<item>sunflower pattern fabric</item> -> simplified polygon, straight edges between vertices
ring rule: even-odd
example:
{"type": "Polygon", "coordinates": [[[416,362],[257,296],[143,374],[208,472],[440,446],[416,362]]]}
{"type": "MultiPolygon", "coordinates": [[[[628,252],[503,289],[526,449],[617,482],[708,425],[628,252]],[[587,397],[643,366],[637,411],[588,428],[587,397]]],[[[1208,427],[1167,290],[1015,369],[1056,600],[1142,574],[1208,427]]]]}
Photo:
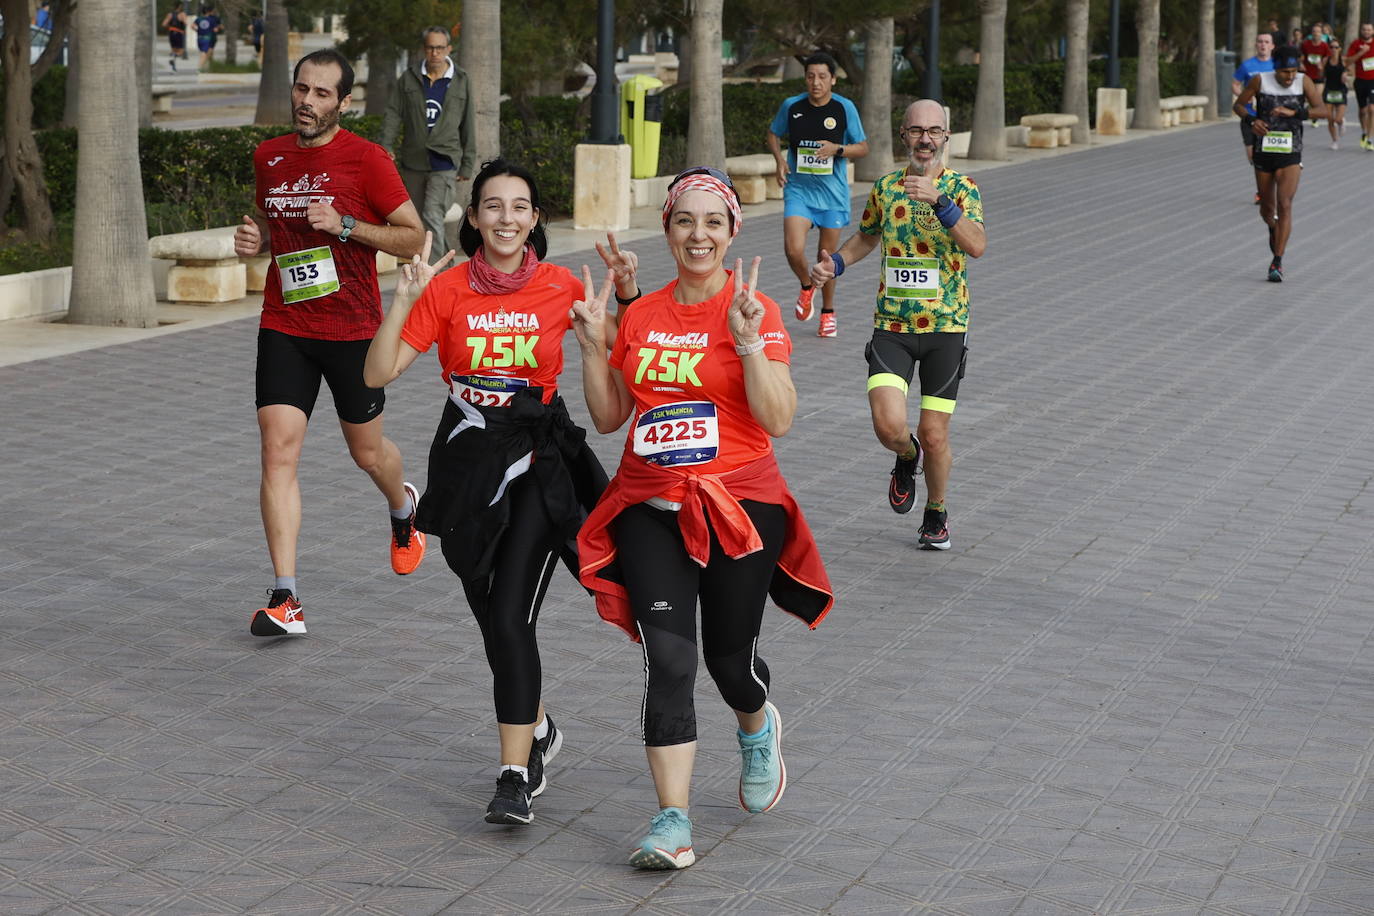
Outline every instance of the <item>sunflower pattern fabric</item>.
{"type": "MultiPolygon", "coordinates": [[[[904,168],[882,177],[874,185],[863,212],[859,230],[869,235],[880,235],[880,259],[881,281],[877,292],[874,328],[902,333],[964,332],[968,324],[969,301],[966,271],[968,257],[939,222],[930,204],[912,201],[903,190],[904,168]],[[929,298],[889,295],[888,284],[894,266],[911,262],[895,259],[916,259],[922,265],[933,263],[939,270],[938,295],[929,298]]],[[[946,168],[935,181],[938,191],[946,195],[964,211],[964,218],[983,223],[981,195],[973,179],[946,168]]]]}

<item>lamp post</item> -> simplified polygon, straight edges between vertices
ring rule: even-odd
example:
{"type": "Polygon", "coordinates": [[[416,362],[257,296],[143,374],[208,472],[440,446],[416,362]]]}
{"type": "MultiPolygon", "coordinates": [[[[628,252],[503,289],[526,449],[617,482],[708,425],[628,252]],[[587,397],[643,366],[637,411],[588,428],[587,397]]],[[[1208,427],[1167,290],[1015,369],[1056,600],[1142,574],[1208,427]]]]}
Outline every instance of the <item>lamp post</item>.
{"type": "Polygon", "coordinates": [[[593,90],[591,127],[588,142],[602,144],[617,144],[623,142],[619,132],[617,112],[617,90],[615,68],[614,0],[598,0],[597,57],[597,79],[593,90]]]}
{"type": "Polygon", "coordinates": [[[1120,88],[1119,26],[1120,22],[1120,0],[1110,0],[1109,49],[1107,63],[1106,86],[1110,88],[1120,88]]]}
{"type": "MultiPolygon", "coordinates": [[[[940,0],[931,0],[928,10],[926,68],[923,93],[926,98],[938,100],[942,98],[942,78],[939,60],[940,0]]],[[[868,61],[871,67],[875,62],[868,61]]]]}

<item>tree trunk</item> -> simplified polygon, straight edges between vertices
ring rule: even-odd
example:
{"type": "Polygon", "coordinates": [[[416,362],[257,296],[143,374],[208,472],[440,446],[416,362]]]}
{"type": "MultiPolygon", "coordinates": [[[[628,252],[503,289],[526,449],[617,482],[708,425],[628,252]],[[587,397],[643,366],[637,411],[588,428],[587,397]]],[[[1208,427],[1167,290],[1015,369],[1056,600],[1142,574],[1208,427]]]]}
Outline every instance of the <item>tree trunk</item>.
{"type": "Polygon", "coordinates": [[[155,9],[155,0],[133,0],[130,4],[134,9],[134,52],[137,122],[139,127],[152,127],[152,59],[154,35],[154,26],[152,19],[155,9]]]}
{"type": "Polygon", "coordinates": [[[691,38],[689,33],[683,33],[678,37],[677,46],[678,65],[677,78],[677,84],[684,87],[691,87],[692,53],[691,38]]]}
{"type": "Polygon", "coordinates": [[[64,110],[62,124],[67,127],[75,127],[79,116],[79,98],[78,85],[80,65],[79,40],[79,11],[74,10],[69,28],[67,64],[68,68],[65,84],[64,110]]]}
{"type": "Polygon", "coordinates": [[[1061,112],[1078,115],[1078,123],[1071,128],[1071,140],[1073,144],[1089,144],[1091,140],[1091,127],[1088,88],[1088,40],[1090,0],[1067,0],[1066,8],[1067,30],[1067,50],[1061,112]]]}
{"type": "Polygon", "coordinates": [[[1195,88],[1195,94],[1206,96],[1208,100],[1204,107],[1203,116],[1205,120],[1214,120],[1218,117],[1219,101],[1217,97],[1217,80],[1215,54],[1215,0],[1199,0],[1198,35],[1198,55],[1195,88]]]}
{"type": "Polygon", "coordinates": [[[231,67],[236,66],[238,62],[238,41],[241,30],[240,22],[241,10],[237,0],[229,0],[222,5],[224,31],[220,37],[225,43],[225,64],[231,67]]]}
{"type": "Polygon", "coordinates": [[[722,61],[721,57],[723,0],[694,0],[691,27],[692,60],[690,110],[687,143],[687,165],[725,168],[726,151],[723,133],[722,61]]]}
{"type": "Polygon", "coordinates": [[[55,225],[47,192],[42,160],[33,132],[32,78],[29,57],[28,0],[0,0],[0,12],[10,23],[19,23],[21,27],[7,30],[0,46],[5,82],[4,117],[4,157],[12,176],[23,214],[23,230],[30,240],[47,242],[54,238],[55,225]]]}
{"type": "Polygon", "coordinates": [[[979,0],[980,24],[980,58],[975,103],[974,120],[968,155],[971,159],[1002,160],[1007,158],[1006,147],[1004,83],[1005,28],[1008,0],[979,0]]]}
{"type": "Polygon", "coordinates": [[[391,93],[397,82],[396,74],[398,59],[400,55],[395,45],[389,41],[378,41],[367,51],[368,73],[364,115],[379,116],[384,114],[391,93]]]}
{"type": "Polygon", "coordinates": [[[51,11],[51,30],[48,43],[32,67],[32,79],[35,84],[41,79],[61,55],[64,40],[69,34],[70,22],[74,4],[73,0],[54,0],[50,7],[51,11]]]}
{"type": "Polygon", "coordinates": [[[869,139],[869,154],[854,164],[857,179],[876,180],[894,169],[894,162],[891,123],[892,113],[892,68],[881,63],[892,61],[895,29],[893,17],[869,20],[864,26],[865,56],[866,63],[863,95],[861,102],[861,119],[869,139]]]}
{"type": "Polygon", "coordinates": [[[69,320],[74,323],[132,327],[156,326],[155,296],[152,282],[138,145],[137,104],[126,88],[134,82],[134,42],[108,40],[120,33],[144,5],[142,0],[81,0],[81,29],[86,45],[103,49],[84,64],[79,90],[84,99],[78,127],[85,148],[99,154],[78,156],[73,268],[69,320]]]}
{"type": "Polygon", "coordinates": [[[1160,0],[1142,0],[1137,8],[1136,21],[1139,46],[1134,118],[1132,126],[1136,128],[1157,129],[1163,126],[1162,113],[1160,108],[1159,61],[1160,0]]]}
{"type": "Polygon", "coordinates": [[[499,0],[466,0],[463,5],[460,44],[461,65],[468,75],[472,89],[471,102],[474,113],[476,160],[479,164],[499,155],[500,151],[501,33],[499,0]]]}
{"type": "Polygon", "coordinates": [[[1236,48],[1237,63],[1254,55],[1254,43],[1258,33],[1259,24],[1258,19],[1258,0],[1240,0],[1240,30],[1236,48]]]}
{"type": "Polygon", "coordinates": [[[1361,0],[1348,0],[1346,15],[1343,48],[1347,48],[1358,38],[1358,28],[1361,20],[1360,13],[1361,0]]]}
{"type": "Polygon", "coordinates": [[[266,0],[266,15],[261,77],[254,123],[261,125],[289,125],[292,120],[292,113],[290,93],[292,65],[288,55],[288,35],[289,27],[284,0],[266,0]]]}

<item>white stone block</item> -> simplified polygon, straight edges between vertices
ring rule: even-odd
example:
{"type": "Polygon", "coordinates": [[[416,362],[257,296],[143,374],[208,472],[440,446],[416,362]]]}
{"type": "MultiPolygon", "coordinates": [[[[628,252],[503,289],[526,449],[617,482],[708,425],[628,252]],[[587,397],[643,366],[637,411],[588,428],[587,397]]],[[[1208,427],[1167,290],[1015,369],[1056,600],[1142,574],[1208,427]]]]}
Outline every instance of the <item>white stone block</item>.
{"type": "Polygon", "coordinates": [[[575,149],[574,198],[574,223],[576,229],[592,229],[604,231],[621,231],[630,228],[631,193],[630,188],[631,147],[627,144],[578,144],[575,149]]]}

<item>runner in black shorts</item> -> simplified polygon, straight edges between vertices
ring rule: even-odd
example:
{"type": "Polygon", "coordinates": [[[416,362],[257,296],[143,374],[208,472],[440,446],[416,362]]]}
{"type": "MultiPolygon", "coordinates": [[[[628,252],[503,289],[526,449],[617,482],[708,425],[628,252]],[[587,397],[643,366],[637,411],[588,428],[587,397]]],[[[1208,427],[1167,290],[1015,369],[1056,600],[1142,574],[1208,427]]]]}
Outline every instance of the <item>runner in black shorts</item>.
{"type": "Polygon", "coordinates": [[[1253,127],[1255,142],[1253,160],[1260,197],[1261,216],[1267,227],[1272,258],[1268,271],[1268,280],[1275,283],[1283,280],[1282,258],[1292,229],[1292,204],[1300,178],[1303,124],[1306,117],[1327,117],[1327,109],[1313,81],[1299,71],[1300,55],[1295,47],[1285,46],[1274,53],[1274,71],[1254,75],[1233,104],[1233,111],[1243,117],[1248,104],[1254,100],[1257,115],[1253,127]]]}
{"type": "Polygon", "coordinates": [[[413,527],[418,493],[404,478],[400,451],[382,431],[383,392],[363,385],[363,368],[368,344],[383,319],[375,265],[377,249],[408,259],[419,251],[424,238],[420,219],[387,152],[340,126],[338,117],[349,108],[353,78],[352,65],[337,51],[326,49],[306,55],[296,65],[291,93],[295,132],[264,141],[253,154],[256,185],[254,214],[245,216],[235,235],[235,253],[243,258],[271,252],[258,345],[256,405],[261,445],[260,507],[275,580],[266,606],[253,613],[249,631],[258,636],[303,635],[305,627],[296,581],[296,551],[301,522],[301,497],[297,472],[307,426],[323,379],[329,383],[350,456],[385,496],[391,513],[390,550],[393,571],[404,575],[417,568],[425,552],[424,536],[413,527]]]}
{"type": "Polygon", "coordinates": [[[968,261],[985,253],[986,241],[980,192],[974,181],[942,165],[942,150],[950,136],[943,106],[932,100],[920,100],[907,107],[899,134],[910,155],[905,167],[876,181],[863,211],[860,229],[833,254],[824,253],[811,269],[813,283],[824,283],[879,248],[881,259],[873,336],[866,353],[869,365],[867,388],[875,435],[896,457],[888,489],[889,506],[898,513],[908,513],[915,504],[915,480],[923,454],[927,496],[917,543],[924,549],[945,550],[951,546],[945,499],[952,461],[948,432],[963,366],[969,316],[968,261]],[[920,365],[920,417],[914,437],[909,427],[907,398],[916,363],[920,365]]]}

